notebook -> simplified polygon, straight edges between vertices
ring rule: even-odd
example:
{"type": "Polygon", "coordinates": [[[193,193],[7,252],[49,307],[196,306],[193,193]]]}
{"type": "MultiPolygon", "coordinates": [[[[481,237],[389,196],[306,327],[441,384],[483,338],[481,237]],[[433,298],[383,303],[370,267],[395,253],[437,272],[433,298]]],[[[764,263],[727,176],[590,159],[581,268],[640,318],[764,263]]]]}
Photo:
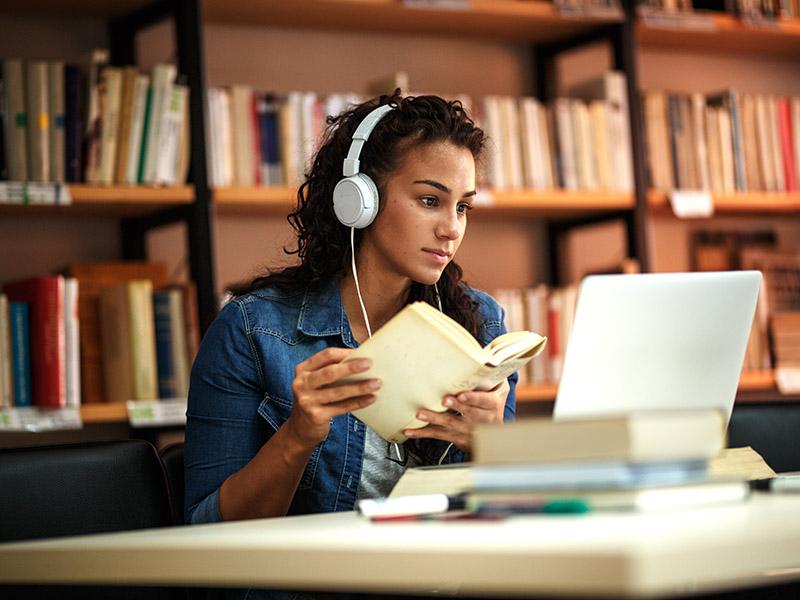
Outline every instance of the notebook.
{"type": "Polygon", "coordinates": [[[575,317],[554,408],[554,419],[614,414],[643,410],[668,409],[715,408],[722,412],[727,425],[735,397],[761,281],[761,273],[757,271],[588,276],[579,288],[575,317]]]}

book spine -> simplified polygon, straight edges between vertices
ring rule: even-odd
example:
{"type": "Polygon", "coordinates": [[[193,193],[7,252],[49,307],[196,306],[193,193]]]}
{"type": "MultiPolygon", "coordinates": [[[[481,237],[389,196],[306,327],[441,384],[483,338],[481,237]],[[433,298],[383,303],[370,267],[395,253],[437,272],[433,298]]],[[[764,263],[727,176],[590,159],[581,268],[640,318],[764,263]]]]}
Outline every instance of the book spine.
{"type": "Polygon", "coordinates": [[[27,64],[27,111],[29,116],[28,139],[29,164],[30,168],[29,176],[31,181],[40,182],[49,182],[50,171],[49,134],[50,125],[48,81],[47,76],[47,63],[42,61],[35,61],[27,64]]]}
{"type": "Polygon", "coordinates": [[[152,400],[158,398],[158,393],[155,332],[152,298],[152,283],[148,280],[137,280],[127,283],[127,305],[128,311],[127,318],[129,323],[132,378],[132,400],[152,400]]]}
{"type": "Polygon", "coordinates": [[[64,304],[64,278],[60,276],[46,276],[5,285],[4,289],[10,301],[29,302],[31,365],[33,384],[33,404],[37,406],[54,407],[63,407],[66,402],[64,304]]]}
{"type": "Polygon", "coordinates": [[[5,294],[0,294],[0,407],[10,407],[13,403],[13,360],[11,327],[10,304],[5,294]]]}
{"type": "Polygon", "coordinates": [[[33,402],[32,394],[29,319],[28,304],[23,302],[11,302],[10,307],[10,314],[12,353],[13,387],[13,406],[20,407],[32,406],[33,402]]]}
{"type": "Polygon", "coordinates": [[[7,131],[7,156],[9,180],[19,182],[29,180],[28,156],[28,116],[25,99],[25,84],[22,61],[18,59],[7,59],[3,62],[4,74],[4,82],[7,92],[7,104],[9,127],[7,131]]]}
{"type": "Polygon", "coordinates": [[[57,61],[48,64],[49,78],[48,85],[49,89],[50,135],[49,141],[50,165],[50,181],[59,182],[65,182],[65,89],[64,80],[65,66],[63,62],[57,61]]]}
{"type": "Polygon", "coordinates": [[[116,164],[120,122],[120,107],[122,79],[122,70],[115,67],[107,67],[102,72],[103,84],[102,82],[103,92],[101,100],[101,115],[102,129],[100,145],[99,162],[96,181],[105,185],[111,185],[114,181],[114,172],[116,164]]]}
{"type": "Polygon", "coordinates": [[[0,181],[9,179],[8,169],[8,164],[7,131],[9,126],[7,94],[7,83],[5,80],[5,71],[3,67],[3,61],[0,59],[0,181]]]}
{"type": "Polygon", "coordinates": [[[785,184],[786,192],[794,192],[798,190],[797,177],[795,170],[795,161],[792,137],[791,108],[788,98],[778,98],[779,130],[780,134],[781,152],[785,184]]]}
{"type": "Polygon", "coordinates": [[[169,295],[169,291],[154,291],[153,296],[153,306],[155,329],[156,349],[158,380],[158,398],[171,398],[178,397],[172,348],[175,341],[172,337],[172,331],[169,295]]]}
{"type": "Polygon", "coordinates": [[[76,183],[81,181],[83,173],[81,147],[84,129],[83,116],[85,108],[83,90],[85,85],[81,71],[76,65],[65,65],[65,178],[67,182],[76,183]]]}
{"type": "Polygon", "coordinates": [[[72,277],[67,277],[64,281],[64,308],[65,330],[65,361],[66,391],[66,406],[77,407],[81,405],[81,381],[80,372],[81,368],[80,351],[80,326],[78,302],[79,298],[78,280],[72,277]]]}

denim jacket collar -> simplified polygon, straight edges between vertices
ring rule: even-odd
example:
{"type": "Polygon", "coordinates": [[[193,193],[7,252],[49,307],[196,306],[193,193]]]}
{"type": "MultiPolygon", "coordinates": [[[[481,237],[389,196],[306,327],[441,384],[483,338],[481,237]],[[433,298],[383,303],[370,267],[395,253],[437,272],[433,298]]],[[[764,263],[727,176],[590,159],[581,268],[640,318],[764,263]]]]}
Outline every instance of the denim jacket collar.
{"type": "Polygon", "coordinates": [[[341,299],[339,278],[334,278],[320,288],[307,290],[302,302],[297,323],[297,329],[305,335],[313,337],[324,337],[340,335],[345,345],[352,348],[358,345],[354,338],[341,299]]]}

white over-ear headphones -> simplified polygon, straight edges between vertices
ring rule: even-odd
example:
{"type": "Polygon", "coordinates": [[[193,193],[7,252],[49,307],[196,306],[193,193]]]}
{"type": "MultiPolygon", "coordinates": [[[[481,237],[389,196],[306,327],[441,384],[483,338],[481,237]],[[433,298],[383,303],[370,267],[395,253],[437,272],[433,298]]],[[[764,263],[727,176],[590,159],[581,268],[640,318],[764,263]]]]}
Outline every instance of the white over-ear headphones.
{"type": "Polygon", "coordinates": [[[379,121],[390,111],[395,108],[390,105],[382,105],[370,112],[358,126],[352,137],[352,141],[346,158],[343,165],[343,177],[336,185],[333,192],[334,212],[341,223],[352,228],[364,228],[371,224],[377,215],[379,207],[379,195],[377,187],[371,178],[367,175],[359,172],[359,157],[364,144],[379,121]]]}

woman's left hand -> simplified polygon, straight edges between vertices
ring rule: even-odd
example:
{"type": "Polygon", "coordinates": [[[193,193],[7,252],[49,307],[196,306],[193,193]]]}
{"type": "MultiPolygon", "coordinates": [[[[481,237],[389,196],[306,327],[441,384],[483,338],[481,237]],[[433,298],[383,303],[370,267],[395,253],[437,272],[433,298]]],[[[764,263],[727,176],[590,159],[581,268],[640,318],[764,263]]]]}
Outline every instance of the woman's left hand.
{"type": "Polygon", "coordinates": [[[462,392],[454,396],[449,395],[444,397],[442,404],[450,410],[440,413],[424,409],[418,411],[417,418],[429,424],[419,429],[408,429],[403,432],[409,438],[415,439],[428,438],[451,442],[461,450],[467,452],[471,450],[473,426],[478,423],[494,423],[503,422],[505,404],[510,387],[506,379],[491,391],[474,391],[462,392]]]}

